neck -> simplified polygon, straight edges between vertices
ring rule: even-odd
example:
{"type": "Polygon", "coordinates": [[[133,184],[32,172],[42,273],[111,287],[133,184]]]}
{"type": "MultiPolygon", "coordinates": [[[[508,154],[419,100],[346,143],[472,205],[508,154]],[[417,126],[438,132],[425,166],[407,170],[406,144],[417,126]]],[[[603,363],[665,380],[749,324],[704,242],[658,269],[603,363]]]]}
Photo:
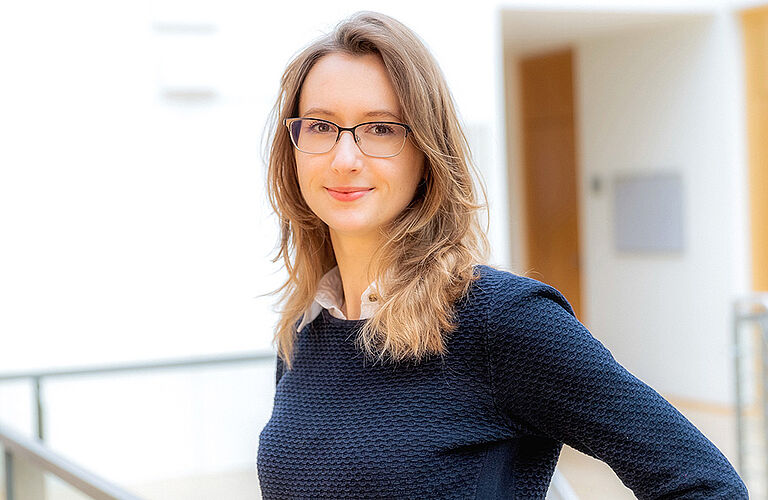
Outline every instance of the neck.
{"type": "Polygon", "coordinates": [[[333,248],[342,282],[344,297],[343,311],[347,319],[359,319],[361,311],[361,295],[374,279],[369,274],[369,267],[374,252],[380,244],[379,234],[362,235],[347,235],[338,233],[331,229],[330,234],[333,248]]]}

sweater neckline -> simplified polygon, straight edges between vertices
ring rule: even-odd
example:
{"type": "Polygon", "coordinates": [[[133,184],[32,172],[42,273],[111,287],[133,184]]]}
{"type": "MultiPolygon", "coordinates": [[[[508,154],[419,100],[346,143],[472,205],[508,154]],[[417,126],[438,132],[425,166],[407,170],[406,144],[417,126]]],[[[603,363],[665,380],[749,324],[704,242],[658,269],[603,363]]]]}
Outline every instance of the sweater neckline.
{"type": "Polygon", "coordinates": [[[332,315],[329,310],[324,308],[321,312],[324,321],[331,323],[336,324],[343,326],[354,326],[361,325],[367,321],[366,319],[358,319],[354,320],[338,318],[332,315]]]}

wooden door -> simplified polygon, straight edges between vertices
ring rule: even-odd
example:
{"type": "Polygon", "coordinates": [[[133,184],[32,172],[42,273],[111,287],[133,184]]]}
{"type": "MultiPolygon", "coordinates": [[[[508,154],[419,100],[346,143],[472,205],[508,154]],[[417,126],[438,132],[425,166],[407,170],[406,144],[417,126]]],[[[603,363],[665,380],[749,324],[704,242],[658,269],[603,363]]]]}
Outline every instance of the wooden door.
{"type": "Polygon", "coordinates": [[[753,289],[757,291],[768,291],[768,7],[759,7],[743,11],[742,18],[744,45],[748,143],[749,181],[752,269],[752,279],[753,289]]]}
{"type": "Polygon", "coordinates": [[[554,286],[564,294],[573,307],[577,315],[581,319],[581,294],[579,238],[579,211],[577,181],[573,63],[572,50],[566,50],[539,56],[524,58],[519,61],[522,117],[523,170],[527,235],[527,260],[531,276],[554,286]]]}

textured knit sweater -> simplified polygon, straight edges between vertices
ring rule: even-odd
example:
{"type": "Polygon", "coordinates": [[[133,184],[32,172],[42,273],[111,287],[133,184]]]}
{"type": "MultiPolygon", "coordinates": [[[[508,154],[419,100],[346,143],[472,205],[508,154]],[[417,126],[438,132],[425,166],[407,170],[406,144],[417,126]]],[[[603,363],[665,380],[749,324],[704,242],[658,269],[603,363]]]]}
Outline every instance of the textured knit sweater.
{"type": "Polygon", "coordinates": [[[419,362],[373,362],[355,347],[354,339],[363,321],[334,318],[325,310],[298,334],[291,371],[278,359],[276,391],[272,416],[260,435],[257,463],[261,490],[264,499],[544,499],[563,443],[607,463],[638,498],[747,499],[747,490],[729,462],[712,443],[660,395],[617,363],[608,350],[576,319],[569,304],[557,290],[538,281],[478,265],[479,278],[455,307],[458,328],[446,338],[447,356],[432,355],[419,362]]]}

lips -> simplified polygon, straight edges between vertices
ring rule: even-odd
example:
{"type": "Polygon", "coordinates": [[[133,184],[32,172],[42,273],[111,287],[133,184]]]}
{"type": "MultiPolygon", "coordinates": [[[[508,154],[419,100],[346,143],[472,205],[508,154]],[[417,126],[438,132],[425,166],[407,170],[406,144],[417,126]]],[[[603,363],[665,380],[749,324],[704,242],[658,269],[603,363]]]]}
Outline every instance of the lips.
{"type": "Polygon", "coordinates": [[[374,189],[373,188],[359,187],[326,187],[327,192],[334,198],[341,201],[354,201],[364,196],[374,189]]]}

